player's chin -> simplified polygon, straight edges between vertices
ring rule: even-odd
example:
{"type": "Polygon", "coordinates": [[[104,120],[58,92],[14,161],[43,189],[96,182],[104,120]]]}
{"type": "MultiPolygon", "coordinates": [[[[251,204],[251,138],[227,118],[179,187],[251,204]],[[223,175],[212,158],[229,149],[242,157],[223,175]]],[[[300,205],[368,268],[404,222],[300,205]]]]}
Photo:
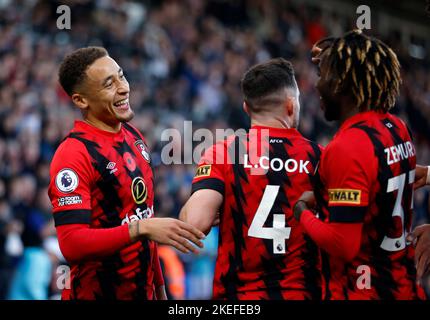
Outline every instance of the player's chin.
{"type": "Polygon", "coordinates": [[[120,112],[116,112],[116,118],[121,122],[127,122],[133,119],[135,114],[134,113],[134,112],[130,107],[127,111],[119,113],[120,112]]]}

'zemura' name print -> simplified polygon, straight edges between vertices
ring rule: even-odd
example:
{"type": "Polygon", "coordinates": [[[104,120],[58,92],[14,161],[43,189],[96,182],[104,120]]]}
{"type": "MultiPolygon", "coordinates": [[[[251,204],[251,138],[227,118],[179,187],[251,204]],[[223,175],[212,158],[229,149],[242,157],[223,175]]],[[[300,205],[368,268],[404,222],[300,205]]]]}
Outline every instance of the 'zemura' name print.
{"type": "Polygon", "coordinates": [[[386,153],[387,164],[390,165],[411,157],[415,156],[415,150],[413,144],[409,141],[407,141],[407,142],[386,148],[384,149],[385,155],[386,153]]]}

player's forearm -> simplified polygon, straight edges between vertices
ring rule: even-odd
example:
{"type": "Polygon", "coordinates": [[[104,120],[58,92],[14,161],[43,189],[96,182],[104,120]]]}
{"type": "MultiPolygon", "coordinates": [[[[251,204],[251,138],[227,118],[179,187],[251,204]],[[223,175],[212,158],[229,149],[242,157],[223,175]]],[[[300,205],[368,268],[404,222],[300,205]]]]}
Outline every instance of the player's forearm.
{"type": "Polygon", "coordinates": [[[96,260],[107,257],[124,248],[132,242],[130,238],[128,227],[127,225],[105,229],[91,229],[89,226],[80,224],[71,224],[67,225],[57,226],[57,231],[60,248],[64,256],[68,262],[77,263],[90,260],[96,260]]]}
{"type": "Polygon", "coordinates": [[[430,166],[425,166],[417,164],[416,167],[415,175],[415,179],[414,188],[416,189],[422,187],[426,185],[430,185],[430,166]]]}
{"type": "Polygon", "coordinates": [[[212,215],[207,211],[211,208],[204,208],[195,201],[192,204],[186,203],[182,209],[179,216],[180,220],[181,220],[192,225],[204,233],[208,234],[212,226],[212,221],[209,221],[208,217],[212,215]]]}
{"type": "Polygon", "coordinates": [[[306,232],[318,246],[330,255],[343,259],[346,261],[350,261],[358,254],[360,246],[362,223],[325,223],[314,216],[312,212],[308,210],[305,210],[300,217],[300,221],[306,232]]]}
{"type": "Polygon", "coordinates": [[[179,216],[179,219],[185,222],[187,221],[187,216],[186,205],[184,205],[181,209],[179,216]]]}

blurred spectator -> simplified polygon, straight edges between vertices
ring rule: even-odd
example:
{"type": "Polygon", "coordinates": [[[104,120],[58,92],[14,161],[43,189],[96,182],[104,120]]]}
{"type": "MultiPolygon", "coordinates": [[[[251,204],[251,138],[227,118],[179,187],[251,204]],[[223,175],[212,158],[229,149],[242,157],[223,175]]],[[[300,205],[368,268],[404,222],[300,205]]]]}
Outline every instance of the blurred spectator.
{"type": "Polygon", "coordinates": [[[204,241],[204,247],[197,257],[193,257],[188,261],[186,271],[187,269],[187,299],[212,299],[212,285],[214,274],[214,265],[216,260],[218,247],[218,235],[219,231],[218,227],[213,227],[204,241]]]}
{"type": "Polygon", "coordinates": [[[168,300],[185,300],[185,271],[183,263],[180,259],[177,251],[173,248],[169,246],[163,245],[158,245],[158,252],[165,282],[166,292],[168,300]]]}
{"type": "Polygon", "coordinates": [[[44,300],[48,299],[49,286],[51,279],[52,265],[53,263],[52,258],[44,248],[44,240],[55,234],[55,228],[51,212],[51,204],[47,194],[47,188],[43,187],[37,192],[35,204],[32,209],[28,208],[23,217],[24,228],[21,236],[24,247],[23,256],[19,262],[14,276],[12,280],[8,298],[15,300],[44,300]]]}

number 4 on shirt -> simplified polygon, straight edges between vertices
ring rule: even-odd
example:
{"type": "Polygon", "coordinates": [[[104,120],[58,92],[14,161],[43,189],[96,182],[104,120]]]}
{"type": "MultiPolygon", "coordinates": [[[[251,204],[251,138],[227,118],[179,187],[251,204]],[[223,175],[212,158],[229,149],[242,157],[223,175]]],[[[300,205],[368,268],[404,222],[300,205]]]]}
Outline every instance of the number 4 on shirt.
{"type": "Polygon", "coordinates": [[[286,245],[285,244],[286,239],[289,239],[291,227],[285,227],[285,214],[273,214],[273,227],[263,227],[266,221],[277,197],[280,187],[275,185],[267,185],[258,208],[248,231],[248,236],[257,238],[273,240],[273,254],[284,254],[286,245]]]}

